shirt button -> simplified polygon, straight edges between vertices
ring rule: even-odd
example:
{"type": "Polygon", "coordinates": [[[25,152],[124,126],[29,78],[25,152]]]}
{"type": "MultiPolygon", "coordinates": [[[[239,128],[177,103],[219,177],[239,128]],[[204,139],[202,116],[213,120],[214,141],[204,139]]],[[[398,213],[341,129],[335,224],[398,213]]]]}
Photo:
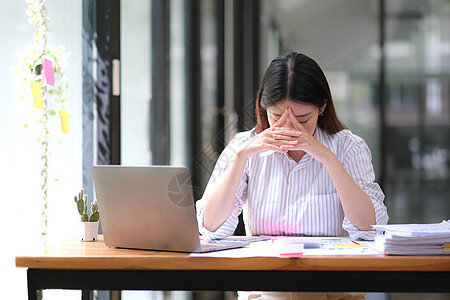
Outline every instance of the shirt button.
{"type": "Polygon", "coordinates": [[[296,201],[295,197],[294,199],[293,197],[291,200],[291,203],[295,203],[296,201]]]}
{"type": "Polygon", "coordinates": [[[292,225],[289,230],[290,230],[291,233],[295,232],[294,231],[294,227],[292,225]]]}

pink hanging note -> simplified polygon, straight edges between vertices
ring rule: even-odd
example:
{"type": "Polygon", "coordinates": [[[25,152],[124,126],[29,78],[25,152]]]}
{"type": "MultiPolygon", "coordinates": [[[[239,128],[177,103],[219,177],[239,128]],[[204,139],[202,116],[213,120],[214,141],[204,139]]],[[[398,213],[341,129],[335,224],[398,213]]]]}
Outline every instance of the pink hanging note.
{"type": "Polygon", "coordinates": [[[54,75],[54,70],[53,66],[52,61],[48,60],[49,59],[44,59],[43,63],[44,65],[44,75],[46,79],[47,84],[54,86],[54,80],[55,82],[54,75]]]}

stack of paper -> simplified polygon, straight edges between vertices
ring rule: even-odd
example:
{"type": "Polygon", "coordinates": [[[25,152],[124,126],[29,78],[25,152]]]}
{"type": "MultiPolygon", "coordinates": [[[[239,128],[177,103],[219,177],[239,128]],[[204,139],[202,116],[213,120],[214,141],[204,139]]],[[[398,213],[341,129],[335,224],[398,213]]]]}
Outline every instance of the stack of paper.
{"type": "Polygon", "coordinates": [[[375,242],[376,248],[386,254],[401,255],[433,255],[450,254],[450,220],[448,221],[442,221],[441,223],[421,224],[404,224],[382,225],[374,225],[373,229],[381,230],[385,232],[384,234],[378,234],[375,238],[375,242]]]}

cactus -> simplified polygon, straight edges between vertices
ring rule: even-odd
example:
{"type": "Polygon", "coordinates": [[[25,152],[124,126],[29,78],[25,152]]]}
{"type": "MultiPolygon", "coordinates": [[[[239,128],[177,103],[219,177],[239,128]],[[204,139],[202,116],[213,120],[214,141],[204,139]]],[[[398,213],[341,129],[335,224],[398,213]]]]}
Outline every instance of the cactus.
{"type": "Polygon", "coordinates": [[[89,218],[87,205],[88,201],[88,195],[84,193],[84,189],[81,189],[81,191],[74,198],[75,203],[76,201],[77,209],[81,217],[81,221],[84,222],[94,222],[98,221],[100,217],[97,203],[97,199],[92,203],[91,204],[91,210],[92,214],[89,218]]]}
{"type": "Polygon", "coordinates": [[[96,200],[92,203],[91,204],[91,209],[92,213],[89,219],[90,222],[95,222],[99,220],[100,216],[97,203],[97,200],[96,200]]]}

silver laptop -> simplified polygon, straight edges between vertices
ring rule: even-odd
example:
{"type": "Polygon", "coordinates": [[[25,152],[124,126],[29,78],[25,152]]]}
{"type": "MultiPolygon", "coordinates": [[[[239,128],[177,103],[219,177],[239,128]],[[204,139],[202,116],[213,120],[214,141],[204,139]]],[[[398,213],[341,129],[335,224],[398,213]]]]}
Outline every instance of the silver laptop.
{"type": "Polygon", "coordinates": [[[158,250],[186,252],[204,252],[221,250],[246,246],[247,242],[223,241],[200,241],[192,190],[188,169],[184,167],[162,166],[144,166],[140,167],[122,166],[93,166],[92,171],[101,220],[105,244],[111,247],[158,250]]]}

